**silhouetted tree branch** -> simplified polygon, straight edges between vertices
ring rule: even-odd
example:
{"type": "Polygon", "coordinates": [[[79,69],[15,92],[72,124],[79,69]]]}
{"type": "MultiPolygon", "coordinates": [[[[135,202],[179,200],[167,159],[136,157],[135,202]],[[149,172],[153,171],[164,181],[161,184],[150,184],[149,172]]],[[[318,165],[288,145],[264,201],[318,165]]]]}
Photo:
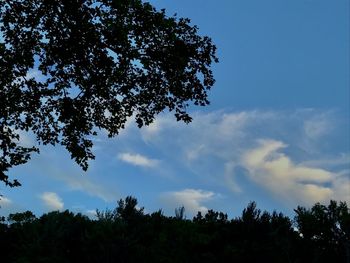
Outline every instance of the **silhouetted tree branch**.
{"type": "Polygon", "coordinates": [[[123,129],[128,118],[134,116],[139,127],[151,124],[157,114],[165,110],[173,111],[178,121],[190,122],[191,118],[187,112],[188,105],[192,104],[204,106],[208,104],[207,91],[215,84],[210,66],[217,61],[215,53],[216,49],[210,38],[198,36],[197,27],[190,25],[190,19],[167,17],[164,10],[158,11],[148,3],[144,3],[140,0],[69,0],[58,1],[36,0],[5,0],[0,2],[0,172],[0,180],[11,186],[20,185],[16,180],[11,181],[6,174],[9,168],[28,162],[32,152],[38,152],[38,147],[26,147],[22,145],[19,137],[20,131],[31,131],[39,144],[61,144],[70,152],[71,156],[85,171],[88,167],[88,161],[93,158],[91,136],[95,136],[100,129],[105,129],[111,137],[116,135],[123,129]]]}

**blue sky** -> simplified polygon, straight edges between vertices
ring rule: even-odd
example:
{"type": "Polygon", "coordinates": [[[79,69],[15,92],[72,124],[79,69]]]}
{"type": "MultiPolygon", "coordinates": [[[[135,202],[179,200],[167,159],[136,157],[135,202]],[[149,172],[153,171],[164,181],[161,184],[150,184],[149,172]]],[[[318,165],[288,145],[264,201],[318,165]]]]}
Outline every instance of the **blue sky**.
{"type": "MultiPolygon", "coordinates": [[[[271,211],[275,209],[290,214],[297,205],[310,205],[316,202],[326,202],[330,199],[350,201],[350,144],[349,45],[349,0],[311,0],[224,0],[216,1],[190,0],[152,0],[156,8],[166,8],[169,15],[176,13],[181,17],[189,17],[200,29],[200,34],[211,36],[218,48],[219,63],[213,67],[217,82],[209,95],[211,105],[205,108],[195,107],[190,108],[194,121],[190,124],[177,123],[174,117],[167,113],[161,114],[153,124],[140,130],[130,121],[124,131],[116,138],[108,139],[103,133],[96,138],[94,149],[96,160],[91,162],[88,172],[83,172],[69,157],[68,153],[61,147],[45,147],[27,164],[12,170],[9,175],[19,178],[24,186],[13,189],[0,185],[0,191],[4,196],[1,202],[0,214],[30,209],[38,214],[52,210],[65,209],[90,214],[96,209],[113,208],[117,200],[133,194],[149,213],[162,208],[165,214],[174,215],[174,208],[184,205],[189,218],[199,210],[213,209],[226,212],[231,216],[239,215],[248,202],[254,200],[260,208],[271,211]]],[[[24,143],[33,143],[29,135],[23,134],[22,139],[24,143]]]]}

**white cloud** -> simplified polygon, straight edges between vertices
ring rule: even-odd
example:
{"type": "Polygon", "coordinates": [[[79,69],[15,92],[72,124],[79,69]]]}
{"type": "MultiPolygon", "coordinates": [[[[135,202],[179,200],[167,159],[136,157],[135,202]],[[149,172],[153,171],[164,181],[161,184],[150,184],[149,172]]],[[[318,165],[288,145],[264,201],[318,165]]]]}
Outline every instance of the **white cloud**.
{"type": "Polygon", "coordinates": [[[163,148],[165,155],[170,149],[176,149],[177,153],[179,146],[185,158],[191,161],[196,161],[200,157],[212,154],[225,158],[233,153],[233,146],[237,152],[237,146],[249,143],[250,139],[255,132],[262,131],[266,128],[266,124],[280,119],[279,114],[271,111],[262,112],[258,111],[228,112],[220,111],[214,111],[216,112],[204,113],[197,112],[192,114],[193,118],[193,122],[187,125],[180,122],[176,122],[171,114],[164,114],[158,117],[155,122],[148,127],[141,129],[142,138],[148,144],[155,146],[159,149],[163,148]]]}
{"type": "Polygon", "coordinates": [[[179,128],[184,124],[181,122],[177,122],[175,118],[170,114],[161,114],[157,116],[157,118],[149,125],[144,127],[140,130],[143,141],[147,143],[151,143],[157,140],[157,135],[164,133],[164,131],[170,128],[179,128]]]}
{"type": "Polygon", "coordinates": [[[145,136],[149,135],[150,136],[155,135],[160,132],[161,122],[165,119],[160,118],[159,119],[155,119],[151,124],[145,127],[144,128],[144,132],[145,136]]]}
{"type": "MultiPolygon", "coordinates": [[[[261,188],[266,196],[274,196],[276,201],[293,207],[297,204],[310,203],[330,198],[345,200],[349,200],[349,173],[344,166],[349,167],[349,156],[344,148],[333,146],[335,136],[328,138],[336,131],[348,129],[339,125],[333,115],[311,110],[295,111],[256,111],[231,112],[219,111],[207,113],[193,113],[193,122],[187,125],[176,121],[171,114],[161,114],[151,126],[138,129],[132,123],[122,138],[103,143],[105,151],[98,156],[114,165],[116,151],[122,153],[117,156],[121,161],[140,167],[153,168],[155,173],[167,173],[160,187],[166,184],[166,180],[177,185],[182,184],[182,189],[194,184],[203,189],[213,189],[226,194],[231,192],[235,203],[261,198],[261,188]],[[311,123],[321,119],[316,116],[324,116],[322,120],[327,124],[327,118],[331,118],[334,128],[329,131],[318,131],[319,137],[310,137],[311,123]],[[137,150],[140,145],[163,157],[161,161],[140,154],[128,152],[130,148],[137,150]],[[272,138],[267,140],[256,143],[258,138],[272,138]],[[313,151],[304,150],[309,146],[317,150],[313,151]]],[[[54,179],[63,181],[70,189],[80,191],[107,201],[116,201],[121,197],[121,193],[116,191],[118,180],[124,180],[123,175],[100,177],[100,171],[104,171],[102,165],[92,162],[88,173],[83,176],[77,167],[72,168],[69,155],[63,155],[61,151],[44,150],[45,161],[36,162],[36,174],[49,175],[54,179]],[[63,175],[62,165],[66,166],[63,175]]],[[[207,210],[208,205],[204,202],[210,201],[211,192],[200,190],[187,189],[182,191],[164,194],[163,199],[174,208],[185,205],[187,213],[207,210]]],[[[342,139],[346,131],[337,136],[342,139]]]]}
{"type": "Polygon", "coordinates": [[[293,163],[289,156],[281,152],[282,149],[287,147],[283,142],[272,140],[260,140],[258,147],[247,151],[243,156],[241,164],[248,170],[247,175],[254,182],[268,190],[279,198],[286,200],[294,204],[311,204],[318,202],[326,201],[332,198],[340,198],[345,201],[346,196],[339,196],[339,186],[337,182],[346,178],[339,178],[336,174],[326,170],[293,163]]]}
{"type": "Polygon", "coordinates": [[[256,111],[245,111],[232,113],[224,113],[218,118],[217,129],[221,136],[228,137],[232,137],[233,135],[236,137],[242,137],[246,136],[244,130],[248,127],[259,122],[267,119],[276,118],[276,113],[269,111],[263,112],[254,110],[256,111]]]}
{"type": "MultiPolygon", "coordinates": [[[[18,203],[14,200],[16,199],[11,199],[7,197],[4,196],[0,196],[0,216],[4,216],[8,215],[12,213],[24,212],[24,211],[28,210],[28,207],[24,205],[23,207],[23,203],[18,203]]],[[[10,191],[12,190],[7,189],[10,191]]]]}
{"type": "Polygon", "coordinates": [[[51,210],[62,210],[64,206],[64,204],[62,200],[56,193],[52,192],[44,192],[40,197],[41,199],[44,203],[47,208],[51,210]]]}
{"type": "Polygon", "coordinates": [[[203,213],[207,212],[208,208],[201,203],[209,201],[215,197],[215,192],[207,191],[199,189],[186,189],[179,191],[167,192],[162,195],[162,199],[164,203],[173,208],[177,208],[184,205],[186,214],[195,215],[199,211],[203,213]]]}
{"type": "Polygon", "coordinates": [[[202,153],[206,151],[205,146],[204,144],[200,144],[198,147],[194,147],[194,148],[188,150],[186,154],[187,159],[190,161],[192,161],[198,159],[202,153]]]}
{"type": "Polygon", "coordinates": [[[279,201],[291,204],[309,203],[334,198],[346,200],[347,195],[344,190],[340,191],[340,184],[335,183],[347,177],[339,174],[349,162],[348,154],[341,154],[347,149],[339,147],[335,141],[346,133],[339,130],[341,119],[334,111],[324,111],[312,109],[303,109],[294,111],[262,111],[258,110],[238,112],[231,112],[219,111],[207,113],[193,113],[193,122],[188,125],[182,125],[175,121],[170,114],[165,114],[158,117],[155,123],[148,128],[141,130],[143,141],[160,151],[166,160],[168,159],[178,167],[186,166],[192,174],[196,174],[201,183],[212,184],[230,189],[235,194],[255,196],[250,190],[252,185],[268,190],[279,201]],[[273,138],[269,140],[261,140],[257,147],[256,143],[258,138],[273,138]]]}
{"type": "Polygon", "coordinates": [[[9,199],[5,197],[1,196],[0,197],[0,208],[4,208],[9,207],[12,203],[13,202],[9,199]]]}
{"type": "Polygon", "coordinates": [[[241,188],[235,179],[235,169],[238,165],[238,164],[232,161],[231,162],[227,162],[225,165],[224,178],[224,180],[228,188],[235,193],[241,193],[243,192],[241,188]]]}
{"type": "Polygon", "coordinates": [[[124,153],[122,153],[118,155],[118,159],[119,159],[125,162],[136,166],[147,167],[154,167],[158,165],[159,161],[160,160],[152,159],[151,159],[145,156],[138,154],[124,153]]]}
{"type": "Polygon", "coordinates": [[[340,153],[339,155],[333,156],[329,156],[327,159],[326,157],[322,159],[310,160],[303,162],[302,164],[310,166],[325,167],[332,167],[345,166],[350,168],[350,153],[340,153]]]}
{"type": "Polygon", "coordinates": [[[109,187],[97,182],[87,179],[88,175],[80,176],[79,177],[76,173],[75,175],[67,176],[62,176],[61,180],[62,179],[63,179],[70,189],[75,190],[81,191],[91,196],[94,196],[99,198],[105,201],[106,202],[113,202],[119,199],[120,197],[119,193],[114,189],[109,188],[109,187]]]}
{"type": "Polygon", "coordinates": [[[348,169],[346,173],[347,174],[338,174],[334,180],[333,182],[333,186],[335,190],[332,198],[336,200],[342,200],[348,202],[346,203],[350,203],[350,172],[348,169]]]}
{"type": "Polygon", "coordinates": [[[304,129],[306,136],[307,136],[311,139],[317,139],[326,135],[331,132],[332,128],[333,128],[333,124],[329,115],[329,113],[321,113],[309,119],[305,120],[304,125],[304,129]]]}
{"type": "Polygon", "coordinates": [[[97,215],[96,210],[86,210],[85,213],[87,216],[93,219],[96,219],[97,215]]]}

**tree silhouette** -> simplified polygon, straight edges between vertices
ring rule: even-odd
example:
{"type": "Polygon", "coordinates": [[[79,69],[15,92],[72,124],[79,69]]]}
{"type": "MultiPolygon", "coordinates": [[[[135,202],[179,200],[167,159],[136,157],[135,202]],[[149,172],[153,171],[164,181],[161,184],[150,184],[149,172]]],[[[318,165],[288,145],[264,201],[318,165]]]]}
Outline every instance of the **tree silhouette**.
{"type": "Polygon", "coordinates": [[[274,263],[297,262],[334,262],[345,263],[349,261],[347,249],[349,240],[349,210],[345,202],[331,201],[329,205],[315,204],[312,208],[298,207],[295,211],[295,226],[288,217],[276,212],[271,213],[258,209],[255,202],[249,203],[240,216],[230,220],[226,214],[212,210],[198,214],[191,220],[164,216],[161,210],[151,214],[145,213],[142,208],[138,208],[136,199],[130,196],[119,201],[115,209],[99,213],[97,220],[92,220],[85,216],[67,211],[57,211],[48,213],[37,218],[30,211],[9,215],[7,221],[0,218],[0,234],[1,262],[149,262],[250,262],[270,262],[274,263]]]}
{"type": "Polygon", "coordinates": [[[175,209],[175,218],[179,220],[181,220],[185,219],[185,207],[183,206],[181,206],[175,209]]]}
{"type": "Polygon", "coordinates": [[[317,203],[310,209],[299,207],[295,210],[296,214],[295,219],[296,225],[304,241],[301,250],[307,255],[314,258],[318,262],[350,262],[350,210],[345,202],[330,201],[330,204],[327,206],[317,203]]]}
{"type": "Polygon", "coordinates": [[[198,36],[197,27],[191,25],[188,19],[167,16],[163,10],[158,11],[148,3],[144,3],[140,0],[69,0],[58,1],[36,0],[2,0],[0,4],[0,170],[0,180],[11,186],[19,185],[18,181],[10,180],[6,172],[12,167],[27,162],[33,152],[38,152],[38,148],[23,146],[20,142],[20,131],[31,131],[35,136],[39,144],[61,144],[70,152],[71,156],[85,171],[88,167],[88,161],[93,158],[91,137],[96,135],[100,129],[105,129],[110,137],[117,135],[119,131],[123,129],[128,118],[134,116],[139,127],[150,124],[157,114],[165,110],[173,111],[178,121],[190,122],[191,118],[187,112],[187,107],[191,104],[204,106],[208,104],[207,91],[215,84],[210,66],[216,61],[216,48],[209,37],[198,36]]]}

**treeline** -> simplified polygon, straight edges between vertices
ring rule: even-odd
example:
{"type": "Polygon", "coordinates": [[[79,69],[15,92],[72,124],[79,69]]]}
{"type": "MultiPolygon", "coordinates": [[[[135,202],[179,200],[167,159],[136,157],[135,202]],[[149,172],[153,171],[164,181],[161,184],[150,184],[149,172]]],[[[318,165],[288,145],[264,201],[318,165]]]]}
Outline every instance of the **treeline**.
{"type": "Polygon", "coordinates": [[[327,205],[315,204],[312,208],[296,207],[295,217],[291,219],[281,213],[261,211],[253,201],[243,211],[240,217],[229,220],[227,214],[210,210],[205,214],[199,213],[191,220],[185,219],[183,207],[177,209],[174,217],[164,216],[161,210],[148,215],[137,206],[137,199],[128,196],[125,200],[120,200],[114,210],[97,211],[97,219],[93,220],[82,214],[75,214],[69,211],[47,213],[38,218],[31,212],[11,214],[6,218],[2,217],[0,224],[0,262],[141,262],[284,262],[329,262],[350,263],[350,210],[345,202],[332,201],[327,205]]]}

